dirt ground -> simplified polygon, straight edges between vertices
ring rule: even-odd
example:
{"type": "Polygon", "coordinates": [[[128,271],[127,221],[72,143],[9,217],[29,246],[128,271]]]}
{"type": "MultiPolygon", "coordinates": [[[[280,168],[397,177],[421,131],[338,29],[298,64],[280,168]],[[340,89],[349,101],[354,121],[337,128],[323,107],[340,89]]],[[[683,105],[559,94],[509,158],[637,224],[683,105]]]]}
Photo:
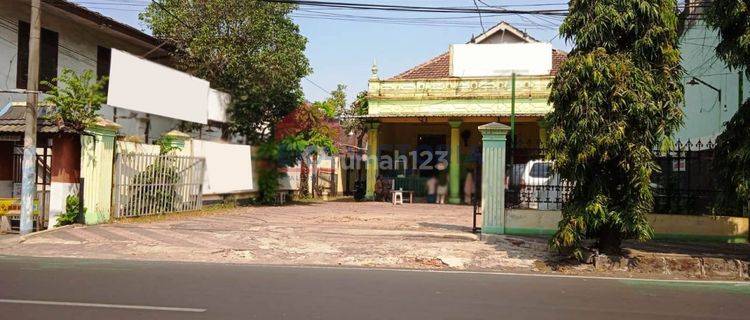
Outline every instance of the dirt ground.
{"type": "Polygon", "coordinates": [[[148,219],[92,226],[78,226],[34,236],[21,243],[14,241],[0,242],[0,254],[100,258],[282,264],[328,265],[412,268],[437,268],[503,270],[532,270],[536,261],[547,259],[548,254],[544,245],[529,245],[526,241],[515,239],[488,244],[471,233],[472,209],[468,206],[421,204],[409,204],[394,206],[389,203],[335,201],[323,203],[304,203],[278,207],[245,207],[199,215],[177,215],[163,219],[148,219]]]}

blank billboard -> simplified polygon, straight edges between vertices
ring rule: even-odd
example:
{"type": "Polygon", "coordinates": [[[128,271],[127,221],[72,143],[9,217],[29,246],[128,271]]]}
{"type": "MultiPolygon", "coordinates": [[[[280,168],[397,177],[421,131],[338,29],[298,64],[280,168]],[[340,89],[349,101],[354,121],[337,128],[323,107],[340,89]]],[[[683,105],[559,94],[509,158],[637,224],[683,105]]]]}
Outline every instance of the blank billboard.
{"type": "Polygon", "coordinates": [[[450,50],[451,62],[450,75],[456,77],[473,77],[506,76],[515,73],[521,75],[549,75],[552,68],[552,46],[548,43],[513,43],[511,44],[465,44],[451,45],[450,50]]]}
{"type": "Polygon", "coordinates": [[[112,48],[108,95],[107,104],[120,108],[203,124],[207,124],[207,110],[209,86],[209,82],[193,76],[112,48]]]}

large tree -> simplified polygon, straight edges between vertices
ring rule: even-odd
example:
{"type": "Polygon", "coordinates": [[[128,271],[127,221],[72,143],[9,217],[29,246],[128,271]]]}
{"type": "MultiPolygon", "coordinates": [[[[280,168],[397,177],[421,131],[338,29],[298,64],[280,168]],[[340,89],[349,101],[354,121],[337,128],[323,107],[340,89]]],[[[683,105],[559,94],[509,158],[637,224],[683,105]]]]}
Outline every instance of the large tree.
{"type": "Polygon", "coordinates": [[[174,53],[178,67],[210,81],[214,87],[232,94],[231,119],[231,129],[249,138],[251,142],[262,141],[271,136],[275,124],[300,104],[302,97],[300,80],[310,72],[308,61],[304,54],[306,40],[299,32],[299,28],[290,18],[294,5],[252,0],[204,0],[200,1],[160,0],[151,4],[139,17],[150,28],[155,36],[165,40],[175,47],[174,53]]]}
{"type": "MultiPolygon", "coordinates": [[[[747,99],[726,125],[725,129],[717,139],[715,163],[714,163],[721,192],[720,197],[719,209],[735,213],[750,205],[750,99],[747,99]]],[[[750,0],[715,0],[706,11],[706,20],[709,26],[714,28],[719,32],[720,41],[716,49],[717,54],[731,69],[744,70],[745,76],[750,77],[750,0]]]]}
{"type": "Polygon", "coordinates": [[[670,146],[670,137],[680,126],[682,119],[680,104],[683,98],[681,81],[682,73],[677,42],[677,4],[675,0],[571,0],[568,14],[560,29],[561,35],[575,45],[567,61],[563,63],[553,83],[549,101],[556,109],[545,119],[550,135],[545,143],[561,177],[574,183],[570,201],[563,209],[563,217],[550,243],[552,248],[581,257],[584,239],[595,239],[599,251],[618,254],[622,240],[632,238],[642,240],[650,238],[653,232],[646,218],[654,203],[650,183],[652,173],[658,169],[652,154],[653,148],[670,146]]]}
{"type": "Polygon", "coordinates": [[[339,112],[338,117],[339,117],[343,128],[347,133],[356,134],[357,140],[357,147],[363,147],[363,139],[367,131],[365,119],[356,117],[359,116],[367,115],[369,107],[368,93],[366,90],[358,93],[356,98],[348,107],[339,112]]]}
{"type": "MultiPolygon", "coordinates": [[[[300,106],[294,113],[297,126],[284,137],[281,142],[281,150],[286,158],[293,160],[286,163],[300,163],[301,170],[300,177],[300,192],[303,197],[311,194],[308,188],[310,167],[312,163],[312,172],[317,173],[318,154],[322,153],[331,154],[337,151],[335,140],[339,133],[336,127],[332,125],[332,118],[334,114],[335,107],[332,102],[334,98],[322,102],[306,103],[300,106]]],[[[312,195],[315,196],[320,194],[317,174],[312,179],[312,195]]]]}

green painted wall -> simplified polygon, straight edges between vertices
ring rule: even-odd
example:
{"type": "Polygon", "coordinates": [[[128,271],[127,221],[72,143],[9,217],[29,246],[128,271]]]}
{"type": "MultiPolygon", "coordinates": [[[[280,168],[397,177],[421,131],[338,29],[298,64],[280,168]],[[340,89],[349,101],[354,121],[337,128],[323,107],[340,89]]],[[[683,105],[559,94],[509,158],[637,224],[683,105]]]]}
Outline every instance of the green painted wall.
{"type": "MultiPolygon", "coordinates": [[[[683,82],[685,86],[685,119],[683,127],[678,133],[676,137],[683,141],[688,139],[695,140],[700,139],[705,142],[707,138],[713,140],[715,136],[722,132],[724,123],[730,119],[738,109],[739,79],[737,70],[731,70],[715,55],[715,48],[719,41],[717,32],[707,28],[704,21],[696,21],[694,25],[689,28],[681,38],[680,48],[684,66],[686,73],[683,82]],[[717,92],[702,84],[694,85],[686,84],[692,77],[696,77],[722,90],[722,101],[719,105],[717,92]]],[[[750,96],[750,81],[745,79],[743,87],[745,100],[750,96]]]]}
{"type": "MultiPolygon", "coordinates": [[[[466,114],[511,114],[511,99],[483,99],[471,98],[449,100],[433,99],[412,99],[408,100],[380,99],[375,98],[370,100],[369,109],[369,115],[386,114],[421,114],[444,115],[448,116],[457,114],[461,115],[466,114]]],[[[534,98],[530,99],[524,97],[520,92],[516,104],[516,113],[520,115],[544,115],[552,111],[552,106],[548,104],[546,99],[534,98]]]]}
{"type": "MultiPolygon", "coordinates": [[[[749,222],[747,217],[705,216],[673,215],[663,214],[652,214],[647,217],[654,229],[656,239],[665,239],[719,242],[742,243],[748,242],[749,228],[749,222]]],[[[562,217],[562,213],[558,211],[544,211],[523,209],[505,210],[505,234],[547,236],[552,235],[556,231],[558,223],[562,217]]]]}

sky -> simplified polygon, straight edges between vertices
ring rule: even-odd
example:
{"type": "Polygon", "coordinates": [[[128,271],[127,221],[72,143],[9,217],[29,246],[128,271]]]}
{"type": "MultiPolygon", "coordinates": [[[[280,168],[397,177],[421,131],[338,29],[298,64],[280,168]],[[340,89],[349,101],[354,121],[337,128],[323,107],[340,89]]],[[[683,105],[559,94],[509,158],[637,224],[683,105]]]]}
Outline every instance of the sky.
{"type": "MultiPolygon", "coordinates": [[[[481,34],[483,29],[488,29],[503,20],[515,25],[540,41],[551,42],[554,48],[570,51],[570,44],[557,37],[560,18],[516,15],[518,14],[492,15],[483,14],[481,24],[478,14],[412,13],[353,10],[302,6],[291,16],[300,27],[301,32],[308,40],[306,54],[314,71],[301,82],[307,100],[313,101],[324,100],[339,83],[347,86],[347,97],[350,102],[360,91],[366,90],[373,62],[377,63],[380,79],[391,77],[447,51],[449,45],[467,42],[472,36],[481,34]]],[[[73,0],[81,5],[149,33],[148,29],[138,20],[138,13],[151,1],[145,0],[73,0]]],[[[484,0],[476,2],[478,7],[493,6],[502,6],[508,9],[565,9],[566,0],[484,0]]],[[[339,2],[444,7],[474,7],[474,0],[412,0],[408,1],[346,0],[327,0],[339,2]]]]}

